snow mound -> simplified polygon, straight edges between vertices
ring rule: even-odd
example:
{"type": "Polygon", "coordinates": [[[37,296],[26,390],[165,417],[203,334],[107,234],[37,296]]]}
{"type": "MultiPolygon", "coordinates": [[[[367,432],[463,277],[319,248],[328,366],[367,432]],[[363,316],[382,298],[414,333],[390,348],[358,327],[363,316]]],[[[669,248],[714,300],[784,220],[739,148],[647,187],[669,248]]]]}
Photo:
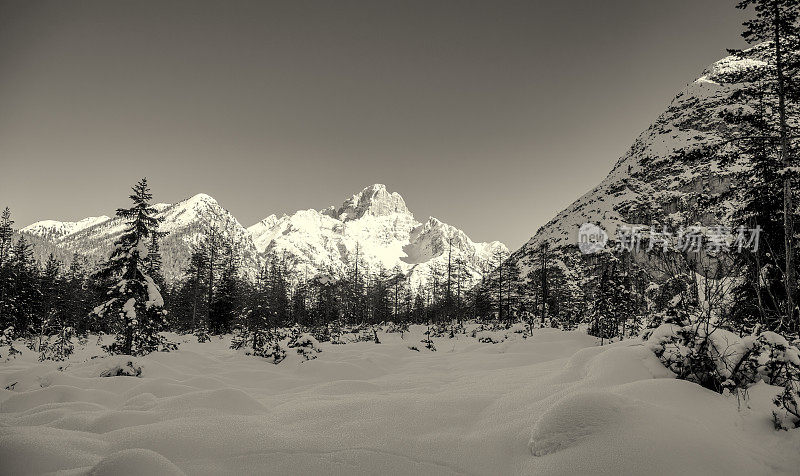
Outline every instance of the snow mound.
{"type": "Polygon", "coordinates": [[[150,476],[154,475],[169,476],[175,476],[184,475],[186,474],[166,458],[155,451],[140,448],[138,449],[129,449],[116,452],[104,458],[88,472],[89,476],[150,476]]]}
{"type": "Polygon", "coordinates": [[[165,398],[156,405],[154,409],[162,411],[179,412],[201,410],[205,413],[211,411],[231,415],[253,415],[266,413],[265,407],[243,391],[238,389],[226,388],[226,389],[202,391],[165,398]]]}
{"type": "Polygon", "coordinates": [[[630,400],[615,394],[604,392],[587,392],[568,396],[556,403],[552,408],[545,412],[535,426],[529,445],[531,452],[534,456],[541,456],[552,453],[576,444],[582,439],[599,432],[606,431],[607,427],[619,424],[622,419],[624,409],[631,405],[630,400]]]}

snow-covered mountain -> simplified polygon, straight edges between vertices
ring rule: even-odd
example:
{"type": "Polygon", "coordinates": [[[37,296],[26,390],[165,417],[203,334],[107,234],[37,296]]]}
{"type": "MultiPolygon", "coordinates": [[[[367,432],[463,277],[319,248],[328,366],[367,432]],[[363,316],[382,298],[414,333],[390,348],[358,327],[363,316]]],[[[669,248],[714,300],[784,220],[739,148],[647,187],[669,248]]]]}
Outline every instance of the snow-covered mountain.
{"type": "Polygon", "coordinates": [[[106,221],[111,218],[104,215],[97,217],[88,217],[76,222],[64,222],[52,220],[45,220],[34,223],[20,230],[28,234],[36,236],[43,239],[55,241],[68,235],[76,233],[82,230],[106,221]]]}
{"type": "MultiPolygon", "coordinates": [[[[423,223],[416,221],[399,193],[387,191],[384,185],[377,184],[368,187],[343,202],[341,206],[317,210],[303,210],[279,217],[272,215],[245,229],[235,217],[210,196],[202,193],[175,204],[157,204],[162,230],[170,233],[161,241],[165,277],[170,281],[180,277],[188,261],[189,245],[200,237],[210,224],[223,231],[241,250],[245,269],[252,277],[271,252],[286,257],[297,273],[310,278],[319,273],[340,277],[348,270],[358,254],[360,266],[370,272],[398,269],[409,275],[413,287],[426,282],[435,267],[446,265],[449,249],[453,260],[462,259],[469,270],[471,282],[478,278],[481,267],[497,250],[508,251],[500,242],[475,243],[462,231],[431,217],[423,223]]],[[[120,219],[103,216],[84,219],[78,222],[40,221],[19,230],[69,253],[77,252],[96,262],[107,257],[125,225],[120,219]]]]}
{"type": "Polygon", "coordinates": [[[553,249],[577,251],[578,231],[581,225],[588,222],[600,225],[613,240],[620,226],[655,226],[659,231],[664,224],[671,229],[694,225],[730,225],[732,212],[737,208],[741,187],[735,186],[741,174],[748,170],[749,164],[740,160],[724,161],[736,147],[731,140],[746,134],[736,116],[752,110],[754,105],[742,91],[753,84],[753,80],[763,74],[767,64],[762,45],[749,50],[748,58],[729,56],[708,67],[700,77],[682,89],[664,112],[635,141],[600,184],[578,199],[539,229],[533,237],[510,257],[511,262],[517,264],[523,278],[535,264],[542,244],[547,243],[553,249]]]}
{"type": "Polygon", "coordinates": [[[343,202],[341,206],[318,210],[309,209],[278,217],[272,215],[248,228],[257,249],[264,255],[272,253],[289,256],[298,270],[313,275],[319,273],[343,275],[357,259],[371,272],[398,269],[410,276],[411,285],[415,287],[427,281],[435,267],[446,265],[449,250],[451,260],[461,259],[466,263],[472,283],[478,278],[480,268],[496,250],[508,251],[500,242],[475,243],[462,231],[431,217],[424,223],[418,222],[407,208],[403,199],[397,192],[388,192],[384,185],[375,183],[343,202]],[[452,237],[452,249],[448,244],[452,237]]]}
{"type": "MultiPolygon", "coordinates": [[[[155,205],[162,222],[159,230],[170,233],[160,242],[165,277],[170,280],[180,277],[188,261],[190,244],[204,234],[208,226],[214,226],[222,233],[229,237],[241,252],[245,269],[252,274],[258,266],[259,261],[258,254],[247,231],[233,215],[219,205],[212,197],[202,193],[175,204],[160,203],[155,205]]],[[[21,229],[19,232],[47,239],[61,249],[87,256],[92,261],[99,261],[108,257],[114,242],[125,228],[125,224],[120,218],[98,217],[79,221],[74,223],[49,220],[38,222],[21,229]]]]}

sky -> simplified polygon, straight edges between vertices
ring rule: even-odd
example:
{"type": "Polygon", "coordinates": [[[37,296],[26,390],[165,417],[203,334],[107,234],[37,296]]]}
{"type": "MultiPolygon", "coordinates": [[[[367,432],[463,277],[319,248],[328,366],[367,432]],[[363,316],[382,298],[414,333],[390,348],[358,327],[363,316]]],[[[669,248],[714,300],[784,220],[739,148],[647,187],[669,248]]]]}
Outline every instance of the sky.
{"type": "Polygon", "coordinates": [[[677,92],[729,49],[745,46],[739,35],[745,14],[735,9],[733,0],[369,1],[76,1],[0,0],[0,207],[9,205],[18,228],[42,219],[74,220],[113,212],[126,204],[130,185],[147,176],[156,201],[172,203],[201,192],[209,194],[247,226],[271,214],[337,205],[370,184],[381,183],[401,194],[419,221],[434,216],[465,231],[475,241],[499,240],[516,250],[553,216],[602,180],[637,137],[666,107],[677,92]]]}

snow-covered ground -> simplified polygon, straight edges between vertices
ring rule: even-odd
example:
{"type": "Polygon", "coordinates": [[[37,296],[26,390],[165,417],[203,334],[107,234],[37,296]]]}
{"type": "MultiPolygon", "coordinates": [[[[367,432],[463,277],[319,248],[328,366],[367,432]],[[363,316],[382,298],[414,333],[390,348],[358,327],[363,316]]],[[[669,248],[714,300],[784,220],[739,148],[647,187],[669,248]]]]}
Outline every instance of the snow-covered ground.
{"type": "Polygon", "coordinates": [[[675,380],[637,338],[601,347],[586,334],[538,328],[531,339],[512,333],[500,344],[481,343],[469,336],[434,338],[438,351],[430,352],[420,342],[424,328],[414,327],[409,334],[378,334],[383,343],[322,344],[318,359],[307,361],[292,351],[279,365],[229,349],[230,338],[199,344],[186,338],[179,351],[132,358],[105,356],[93,342],[75,353],[69,363],[39,362],[30,350],[0,367],[0,398],[0,473],[125,474],[518,474],[795,474],[800,464],[800,431],[776,431],[772,428],[770,399],[777,389],[760,384],[750,390],[749,400],[719,395],[688,382],[675,380]],[[131,362],[143,370],[140,376],[99,377],[131,362]]]}

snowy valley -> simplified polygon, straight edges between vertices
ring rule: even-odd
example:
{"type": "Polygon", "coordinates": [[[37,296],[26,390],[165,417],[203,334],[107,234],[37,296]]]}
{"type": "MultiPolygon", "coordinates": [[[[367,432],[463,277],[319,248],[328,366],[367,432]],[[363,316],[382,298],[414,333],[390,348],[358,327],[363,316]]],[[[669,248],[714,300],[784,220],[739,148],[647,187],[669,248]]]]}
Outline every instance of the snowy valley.
{"type": "Polygon", "coordinates": [[[99,2],[69,18],[77,4],[0,7],[0,41],[0,62],[15,74],[0,75],[0,102],[12,112],[0,117],[0,153],[15,162],[0,166],[0,192],[17,195],[0,205],[0,475],[587,475],[797,475],[800,467],[800,17],[800,0],[744,0],[729,19],[694,1],[672,17],[673,3],[602,2],[492,3],[361,5],[319,3],[188,5],[160,2],[99,2]],[[450,216],[414,215],[398,192],[376,182],[331,205],[327,195],[341,183],[370,183],[383,177],[450,216]],[[691,19],[709,36],[733,20],[746,48],[727,50],[691,39],[691,19]],[[666,94],[651,73],[677,67],[679,59],[691,69],[666,94]],[[207,193],[163,204],[209,185],[218,198],[240,197],[234,214],[207,193]],[[59,63],[46,68],[6,49],[33,44],[28,54],[59,63]],[[640,89],[671,102],[646,109],[640,89]],[[502,241],[473,242],[478,235],[524,245],[511,251],[502,241]],[[638,130],[656,117],[630,144],[630,123],[638,130]],[[90,78],[116,75],[118,81],[100,84],[90,78]],[[60,54],[74,35],[73,57],[60,54]],[[153,188],[153,172],[168,191],[153,188]],[[32,220],[84,216],[79,221],[32,220]],[[74,78],[60,68],[75,63],[74,78]],[[610,135],[625,130],[624,144],[610,135]]]}
{"type": "Polygon", "coordinates": [[[230,336],[201,344],[184,336],[175,336],[181,343],[179,351],[138,357],[108,356],[95,344],[96,335],[67,362],[38,362],[32,352],[0,366],[0,459],[9,474],[330,474],[551,474],[796,474],[800,434],[772,430],[769,400],[777,388],[760,384],[745,402],[675,378],[638,339],[602,346],[584,332],[537,328],[529,338],[517,329],[486,331],[498,344],[480,343],[470,335],[476,326],[469,325],[466,335],[434,337],[436,353],[423,347],[425,326],[412,326],[407,332],[379,333],[381,345],[350,335],[345,345],[320,344],[317,358],[307,361],[292,349],[278,366],[230,349],[230,336]],[[138,376],[101,377],[121,370],[141,369],[138,376]]]}

